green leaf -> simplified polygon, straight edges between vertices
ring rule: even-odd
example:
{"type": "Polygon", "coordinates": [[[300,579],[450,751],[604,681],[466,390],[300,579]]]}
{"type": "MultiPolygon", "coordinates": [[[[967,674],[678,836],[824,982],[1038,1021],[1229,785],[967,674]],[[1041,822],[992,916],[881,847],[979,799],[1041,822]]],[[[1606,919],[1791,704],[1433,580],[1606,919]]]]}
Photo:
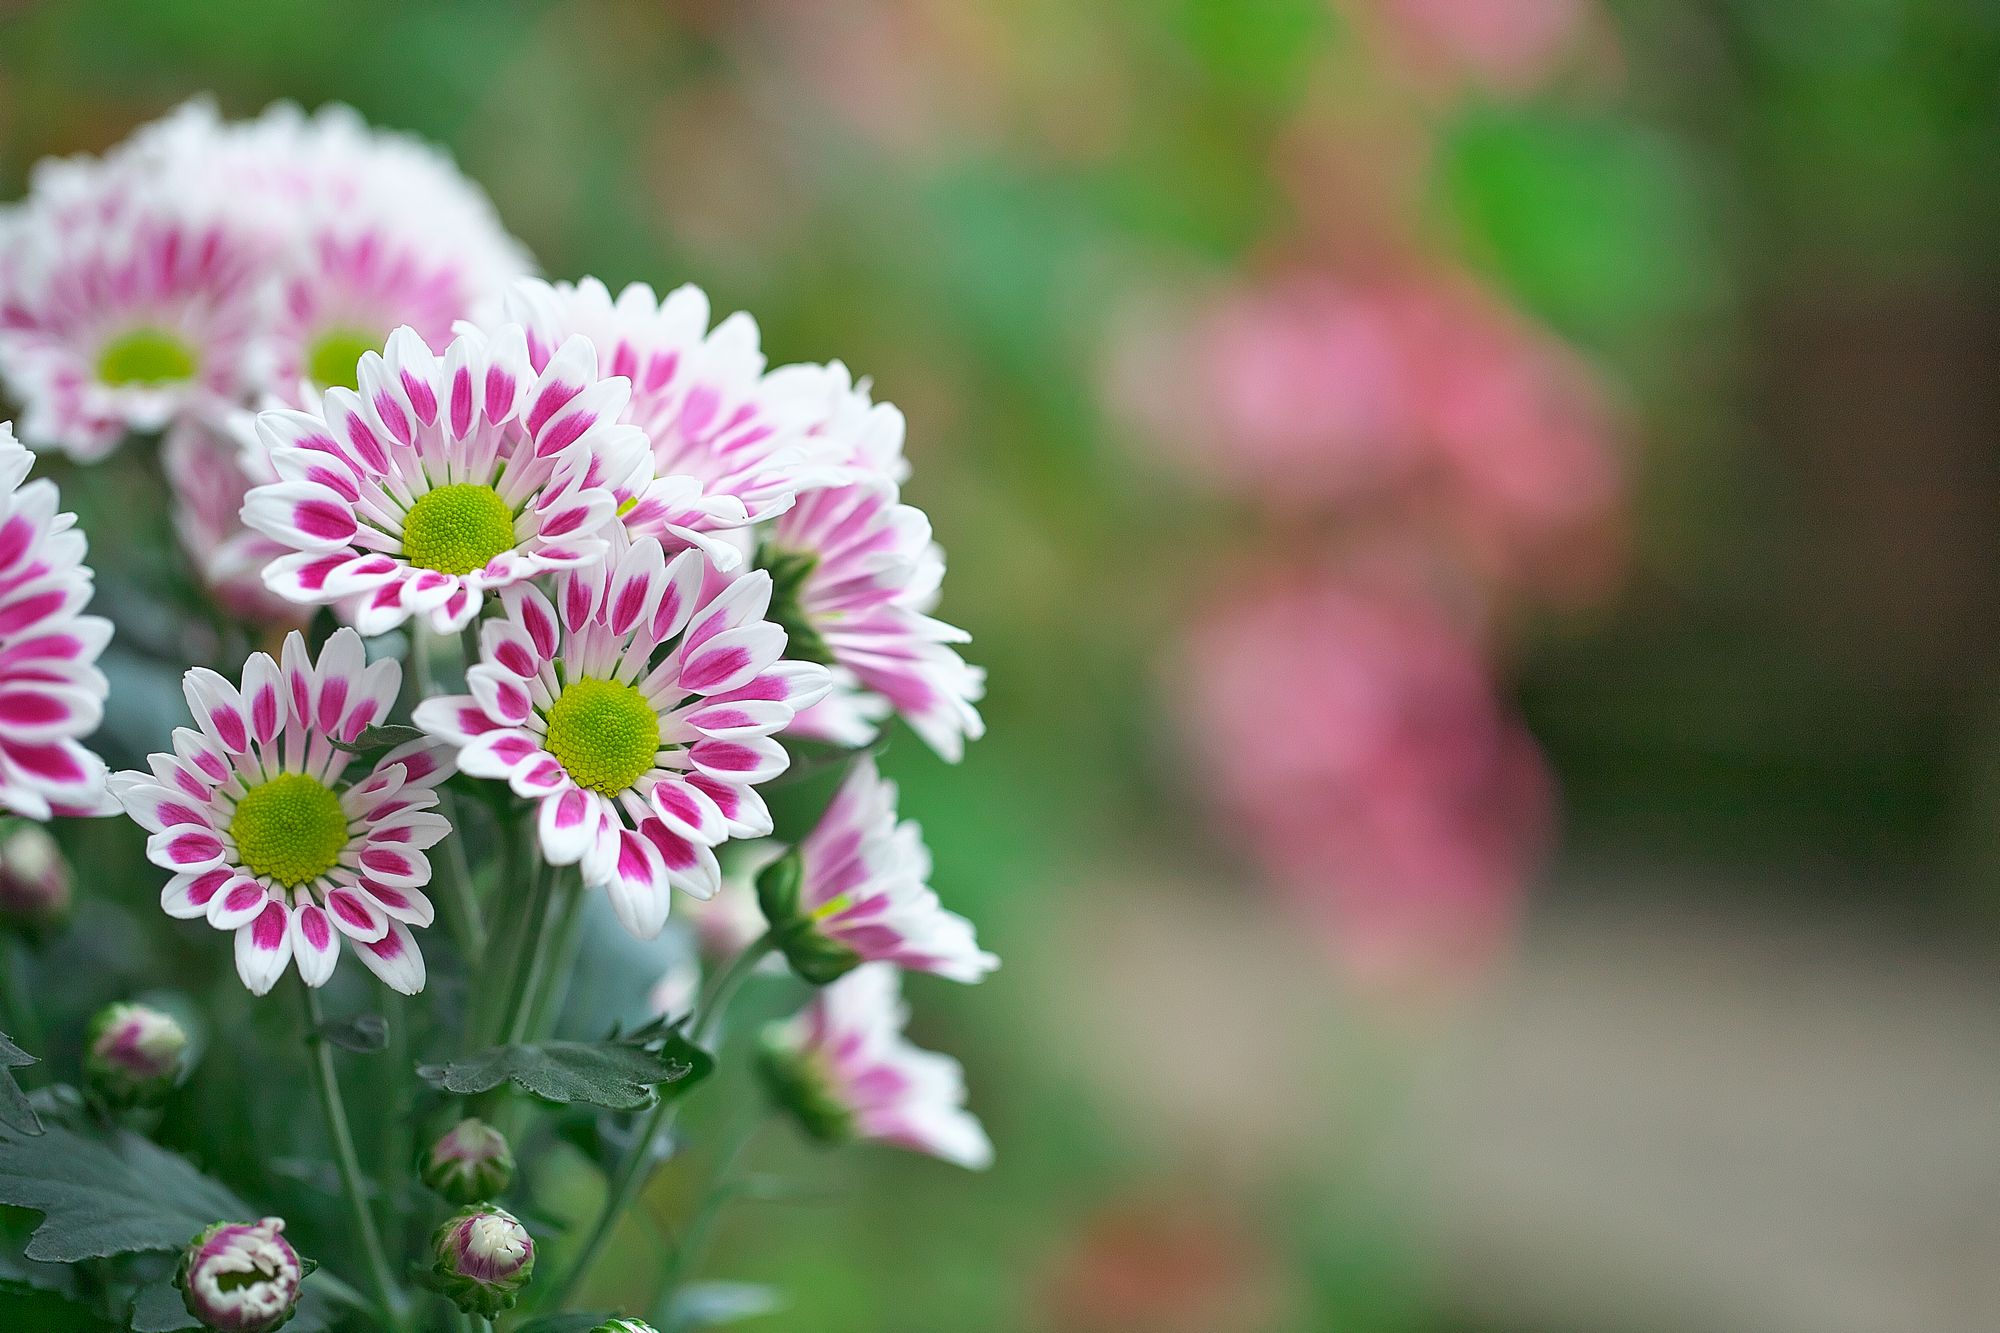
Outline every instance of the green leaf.
{"type": "Polygon", "coordinates": [[[365,1013],[349,1019],[329,1021],[318,1029],[318,1036],[339,1048],[357,1054],[372,1054],[385,1048],[388,1035],[387,1022],[381,1014],[365,1013]]]}
{"type": "Polygon", "coordinates": [[[199,1327],[199,1322],[187,1312],[181,1293],[170,1280],[162,1280],[140,1288],[136,1295],[130,1317],[130,1327],[137,1333],[175,1333],[180,1330],[199,1327]]]}
{"type": "Polygon", "coordinates": [[[0,1124],[24,1134],[35,1135],[42,1133],[42,1124],[11,1070],[36,1064],[37,1060],[23,1051],[4,1033],[0,1033],[0,1124]]]}
{"type": "Polygon", "coordinates": [[[367,727],[350,742],[331,741],[335,747],[363,757],[371,757],[382,754],[411,742],[423,739],[425,733],[414,727],[401,724],[387,724],[367,727]]]}
{"type": "Polygon", "coordinates": [[[255,1217],[257,1211],[181,1158],[126,1130],[114,1131],[109,1138],[91,1137],[57,1125],[37,1137],[0,1139],[0,1203],[29,1208],[44,1215],[24,1251],[28,1259],[62,1263],[132,1252],[179,1250],[211,1222],[255,1217]]]}
{"type": "Polygon", "coordinates": [[[495,1047],[442,1065],[419,1066],[418,1073],[430,1086],[459,1095],[483,1094],[508,1080],[530,1093],[556,1103],[581,1102],[616,1110],[635,1109],[653,1100],[649,1088],[662,1085],[692,1086],[711,1071],[714,1059],[675,1034],[656,1051],[623,1040],[592,1043],[561,1041],[495,1047]]]}
{"type": "Polygon", "coordinates": [[[675,1294],[662,1316],[663,1333],[690,1333],[694,1330],[709,1329],[776,1312],[784,1307],[784,1299],[774,1288],[760,1284],[713,1281],[686,1284],[675,1294]]]}

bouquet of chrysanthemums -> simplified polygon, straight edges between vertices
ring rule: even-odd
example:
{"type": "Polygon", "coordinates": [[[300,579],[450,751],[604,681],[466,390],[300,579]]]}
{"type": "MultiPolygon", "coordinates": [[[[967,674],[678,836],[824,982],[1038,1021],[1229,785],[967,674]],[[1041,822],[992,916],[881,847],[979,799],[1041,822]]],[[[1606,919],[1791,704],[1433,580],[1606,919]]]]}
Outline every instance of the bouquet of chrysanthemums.
{"type": "Polygon", "coordinates": [[[77,1327],[378,1330],[703,1328],[765,1306],[767,1293],[701,1278],[703,1238],[741,1176],[746,1128],[773,1118],[826,1145],[877,1140],[977,1168],[992,1155],[954,1061],[906,1041],[902,972],[979,981],[997,962],[929,888],[930,855],[873,755],[896,717],[946,760],[979,734],[982,673],[958,655],[963,633],[934,617],[944,565],[925,514],[902,501],[904,418],[838,362],[768,368],[749,315],[713,322],[701,290],[541,281],[480,192],[437,150],[333,108],[228,123],[199,101],[145,127],[104,157],[43,162],[26,200],[0,213],[0,378],[19,425],[0,427],[0,909],[7,924],[0,1046],[0,1328],[45,1327],[5,1309],[77,1311],[77,1327]],[[109,562],[96,609],[85,532],[38,463],[74,484],[102,560],[147,530],[146,496],[171,518],[131,587],[172,566],[193,598],[116,596],[109,562]],[[652,1190],[663,1225],[637,1206],[656,1170],[685,1151],[714,1162],[706,1182],[652,1190]],[[592,1289],[645,1301],[623,1312],[585,1306],[592,1289]]]}

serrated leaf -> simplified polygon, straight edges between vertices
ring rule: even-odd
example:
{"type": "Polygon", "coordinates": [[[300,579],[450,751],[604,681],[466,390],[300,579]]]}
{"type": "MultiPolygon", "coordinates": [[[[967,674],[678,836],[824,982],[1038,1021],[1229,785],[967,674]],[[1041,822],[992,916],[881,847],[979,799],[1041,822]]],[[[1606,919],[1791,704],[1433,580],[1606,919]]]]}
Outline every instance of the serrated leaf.
{"type": "Polygon", "coordinates": [[[140,1288],[136,1294],[130,1316],[130,1326],[134,1333],[175,1333],[179,1330],[199,1327],[199,1321],[187,1312],[181,1293],[170,1280],[162,1280],[140,1288]]]}
{"type": "Polygon", "coordinates": [[[661,1317],[664,1333],[691,1333],[695,1330],[709,1329],[776,1312],[785,1307],[782,1295],[772,1287],[754,1283],[711,1281],[686,1284],[674,1295],[661,1317]]]}
{"type": "Polygon", "coordinates": [[[122,1129],[105,1138],[88,1136],[60,1126],[50,1126],[40,1137],[0,1138],[0,1202],[31,1209],[44,1215],[24,1251],[28,1259],[62,1263],[139,1251],[171,1251],[185,1246],[198,1232],[215,1221],[255,1217],[257,1213],[222,1185],[199,1172],[184,1159],[122,1129]]]}
{"type": "Polygon", "coordinates": [[[495,1047],[442,1065],[421,1066],[417,1072],[431,1086],[460,1096],[486,1092],[507,1081],[543,1099],[562,1104],[581,1102],[620,1111],[649,1104],[651,1087],[667,1085],[693,1086],[713,1068],[713,1058],[675,1035],[656,1052],[621,1040],[592,1043],[561,1041],[495,1047]]]}
{"type": "Polygon", "coordinates": [[[349,1019],[330,1021],[318,1028],[318,1036],[339,1048],[357,1054],[372,1054],[384,1049],[387,1043],[388,1032],[386,1019],[381,1014],[365,1013],[349,1019]]]}
{"type": "Polygon", "coordinates": [[[43,1130],[42,1123],[11,1070],[37,1064],[37,1059],[23,1051],[4,1033],[0,1033],[0,1124],[24,1134],[39,1135],[43,1130]]]}

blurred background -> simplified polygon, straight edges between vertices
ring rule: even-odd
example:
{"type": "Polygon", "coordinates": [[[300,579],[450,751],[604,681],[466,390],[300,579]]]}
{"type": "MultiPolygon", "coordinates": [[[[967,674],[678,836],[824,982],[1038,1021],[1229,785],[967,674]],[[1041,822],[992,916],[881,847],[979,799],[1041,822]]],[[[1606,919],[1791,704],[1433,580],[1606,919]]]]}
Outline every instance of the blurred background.
{"type": "Polygon", "coordinates": [[[710,1275],[784,1286],[790,1306],[747,1326],[810,1333],[1389,1331],[1421,1333],[1951,1333],[2000,1327],[2000,1005],[1994,884],[2000,861],[1999,292],[2000,8],[1977,0],[692,0],[674,3],[26,4],[0,2],[0,197],[17,197],[36,158],[104,148],[189,95],[210,90],[230,114],[335,100],[448,145],[552,276],[696,283],[759,318],[773,361],[843,359],[910,417],[911,485],[951,557],[943,609],[990,672],[989,735],[950,769],[905,735],[884,758],[936,850],[938,890],[1006,961],[980,988],[913,982],[919,1042],[960,1056],[1001,1158],[986,1178],[884,1153],[824,1157],[774,1135],[766,1155],[806,1188],[729,1214],[710,1275]]]}

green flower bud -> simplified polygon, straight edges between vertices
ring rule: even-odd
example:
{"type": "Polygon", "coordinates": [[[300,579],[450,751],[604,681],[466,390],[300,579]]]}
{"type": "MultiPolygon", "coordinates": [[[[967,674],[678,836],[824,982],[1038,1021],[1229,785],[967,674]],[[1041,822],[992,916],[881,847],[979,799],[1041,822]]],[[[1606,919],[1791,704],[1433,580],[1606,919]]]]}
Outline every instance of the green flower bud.
{"type": "Polygon", "coordinates": [[[490,1319],[514,1305],[520,1291],[531,1278],[535,1257],[535,1243],[516,1217],[495,1205],[483,1204],[465,1208],[441,1225],[433,1236],[435,1286],[463,1312],[490,1319]]]}
{"type": "Polygon", "coordinates": [[[157,1104],[178,1083],[189,1038],[176,1019],[146,1005],[114,1002],[99,1013],[88,1031],[84,1068],[88,1088],[107,1105],[118,1108],[157,1104]]]}
{"type": "Polygon", "coordinates": [[[68,914],[72,898],[70,870],[53,838],[39,825],[23,824],[0,840],[0,920],[30,934],[48,930],[61,922],[68,914]]]}
{"type": "Polygon", "coordinates": [[[269,1333],[289,1321],[296,1309],[302,1279],[309,1270],[282,1235],[284,1222],[279,1218],[266,1218],[256,1223],[216,1223],[196,1237],[183,1254],[174,1278],[187,1310],[204,1328],[221,1333],[269,1333]]]}
{"type": "Polygon", "coordinates": [[[497,1198],[511,1182],[515,1165],[509,1144],[501,1132],[478,1118],[463,1119],[432,1145],[424,1157],[420,1175],[427,1186],[454,1203],[469,1204],[497,1198]]]}

